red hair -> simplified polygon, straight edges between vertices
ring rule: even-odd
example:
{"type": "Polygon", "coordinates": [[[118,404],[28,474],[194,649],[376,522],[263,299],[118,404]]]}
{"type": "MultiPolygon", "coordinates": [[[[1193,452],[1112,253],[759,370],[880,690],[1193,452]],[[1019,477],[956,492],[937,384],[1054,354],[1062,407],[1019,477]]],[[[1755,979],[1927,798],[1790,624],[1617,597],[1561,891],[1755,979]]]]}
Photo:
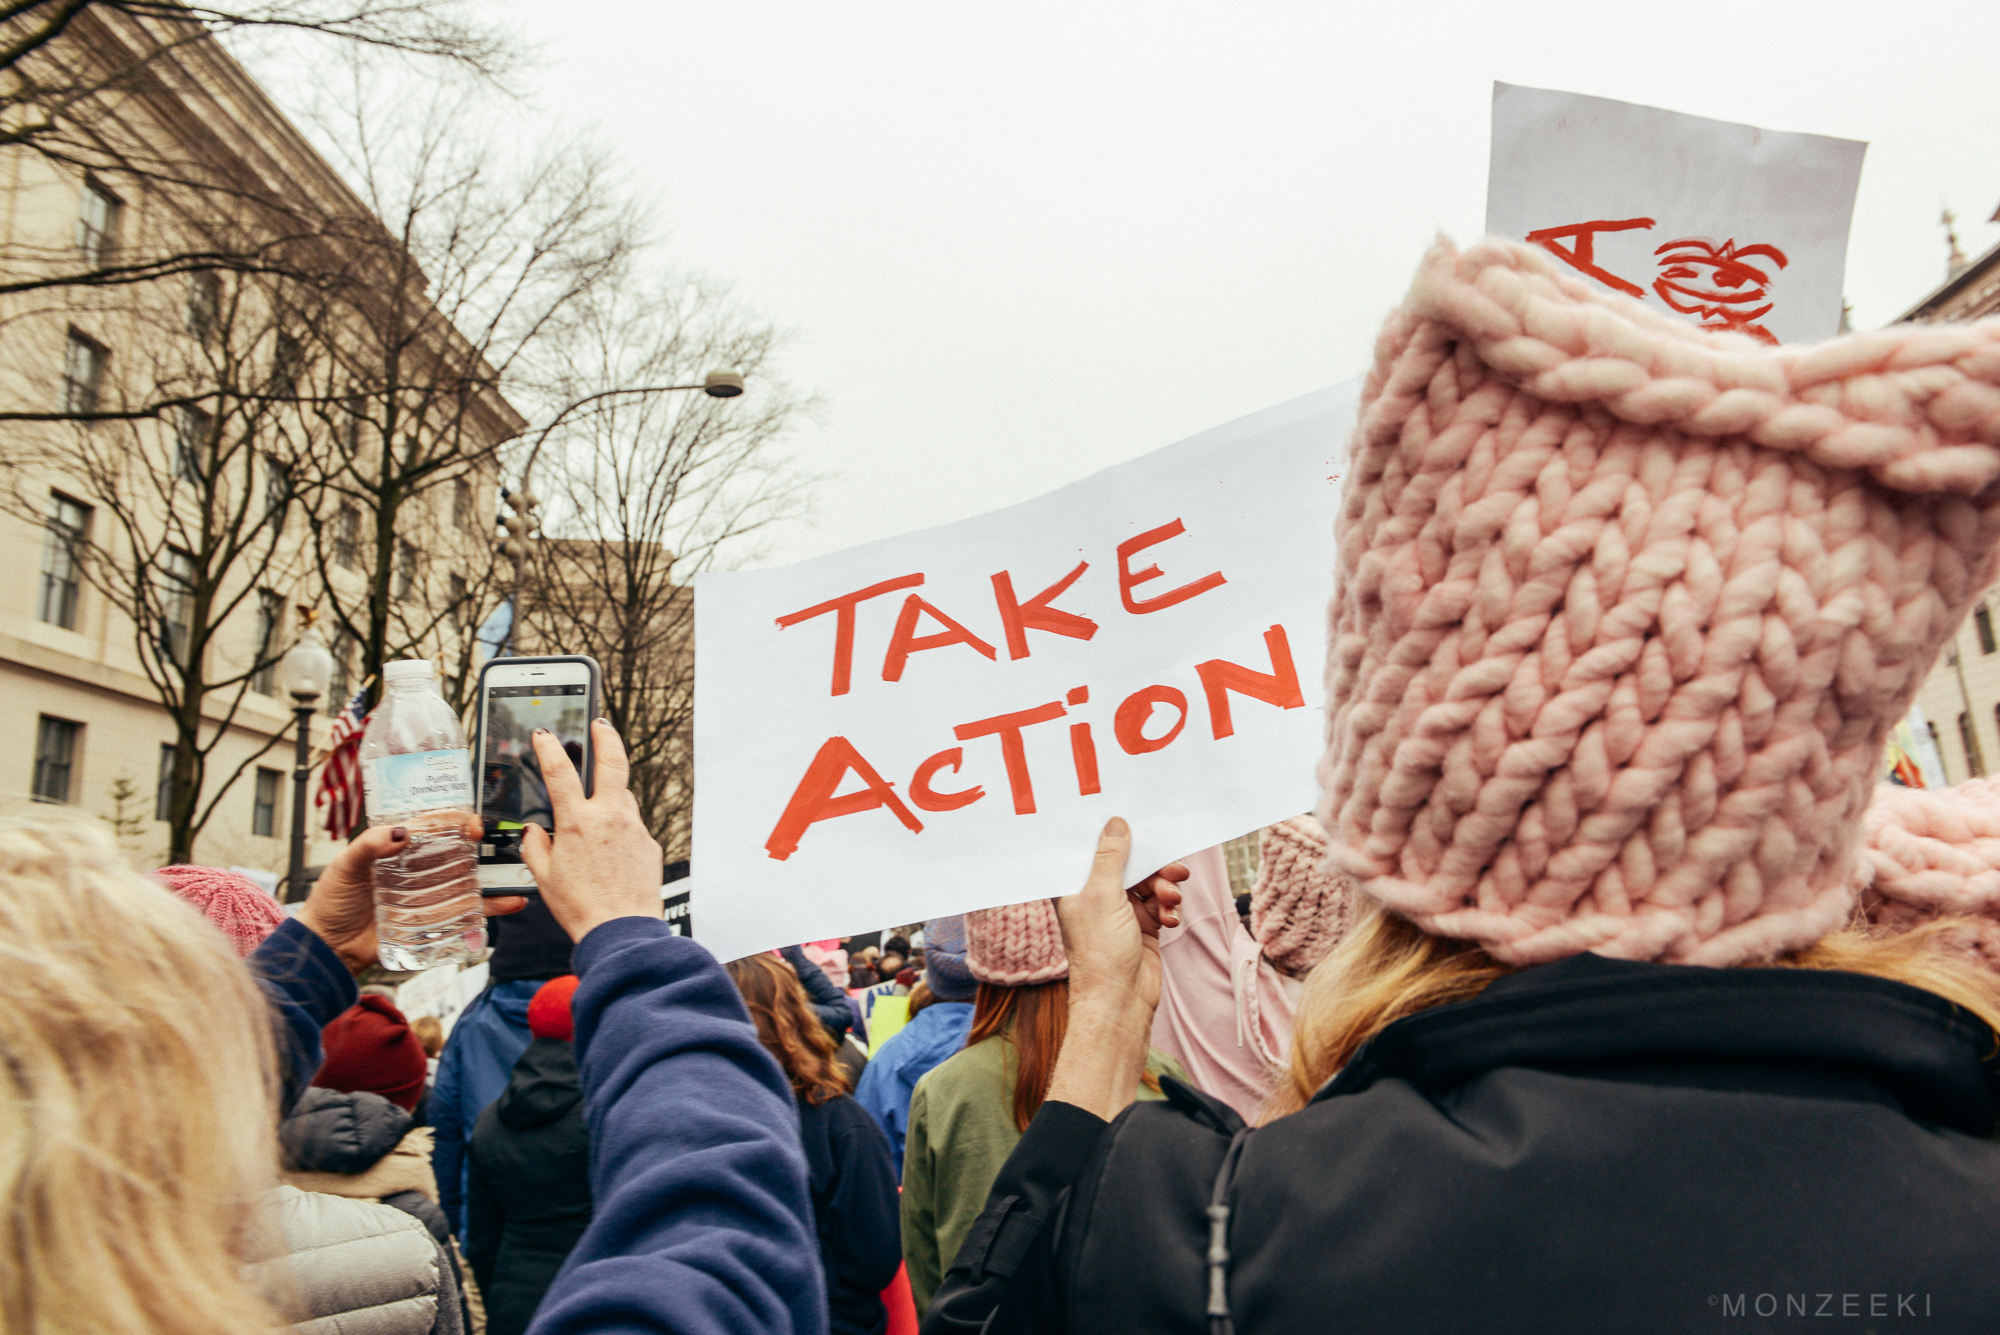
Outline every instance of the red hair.
{"type": "Polygon", "coordinates": [[[1068,1009],[1067,979],[1015,987],[979,983],[973,1022],[965,1043],[967,1047],[992,1036],[1002,1036],[1014,1049],[1016,1060],[1013,1111],[1017,1127],[1024,1132],[1044,1101],[1066,1033],[1068,1009]]]}

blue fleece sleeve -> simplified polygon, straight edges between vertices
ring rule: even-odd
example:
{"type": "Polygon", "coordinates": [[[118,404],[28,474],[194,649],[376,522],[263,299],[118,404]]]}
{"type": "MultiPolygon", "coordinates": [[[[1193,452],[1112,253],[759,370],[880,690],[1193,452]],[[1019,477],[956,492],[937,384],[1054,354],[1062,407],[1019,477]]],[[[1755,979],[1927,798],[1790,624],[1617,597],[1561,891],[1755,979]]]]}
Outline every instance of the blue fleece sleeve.
{"type": "Polygon", "coordinates": [[[281,1107],[288,1114],[321,1066],[323,1058],[321,1030],[355,1003],[358,993],[353,977],[334,951],[298,919],[288,919],[249,957],[274,1011],[274,1034],[281,1064],[281,1107]]]}
{"type": "Polygon", "coordinates": [[[582,982],[573,999],[577,1050],[591,1138],[593,1219],[538,1309],[530,1335],[652,1330],[691,1335],[823,1335],[828,1326],[827,1303],[794,1096],[786,1077],[762,1046],[734,985],[708,951],[654,919],[633,917],[603,923],[577,945],[573,962],[582,982]]]}
{"type": "Polygon", "coordinates": [[[820,967],[806,956],[801,948],[795,945],[783,949],[780,954],[792,965],[802,984],[812,1008],[838,1043],[852,1028],[854,1013],[849,1006],[847,994],[831,981],[820,967]]]}
{"type": "MultiPolygon", "coordinates": [[[[428,1119],[433,1130],[432,1162],[440,1205],[462,1247],[468,1244],[466,1200],[467,1164],[465,1151],[468,1135],[461,1087],[464,1081],[463,1048],[447,1043],[441,1054],[430,1097],[428,1119]]],[[[483,995],[458,1018],[460,1024],[483,999],[483,995]]]]}

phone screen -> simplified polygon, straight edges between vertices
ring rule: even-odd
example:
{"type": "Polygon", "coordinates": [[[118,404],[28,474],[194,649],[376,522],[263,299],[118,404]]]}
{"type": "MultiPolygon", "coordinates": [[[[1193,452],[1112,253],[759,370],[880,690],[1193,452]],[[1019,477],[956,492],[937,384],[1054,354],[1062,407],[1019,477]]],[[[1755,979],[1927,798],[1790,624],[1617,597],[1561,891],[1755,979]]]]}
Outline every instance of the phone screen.
{"type": "Polygon", "coordinates": [[[554,822],[546,788],[532,744],[534,729],[544,726],[553,732],[580,773],[583,766],[589,726],[589,686],[584,683],[488,686],[486,690],[484,739],[480,761],[482,793],[481,812],[494,859],[518,862],[519,834],[531,822],[552,830],[554,822]]]}

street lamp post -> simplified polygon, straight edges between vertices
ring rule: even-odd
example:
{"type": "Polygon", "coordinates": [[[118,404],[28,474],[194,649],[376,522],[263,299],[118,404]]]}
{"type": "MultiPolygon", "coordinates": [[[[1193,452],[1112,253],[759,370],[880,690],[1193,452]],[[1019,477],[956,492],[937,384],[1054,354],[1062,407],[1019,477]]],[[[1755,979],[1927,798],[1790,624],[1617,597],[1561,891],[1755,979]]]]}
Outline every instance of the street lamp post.
{"type": "Polygon", "coordinates": [[[333,664],[332,656],[309,620],[298,640],[280,661],[278,672],[283,688],[293,697],[296,726],[293,807],[290,837],[290,858],[284,898],[287,903],[302,897],[306,865],[307,788],[310,772],[310,722],[318,703],[330,687],[333,664]]]}

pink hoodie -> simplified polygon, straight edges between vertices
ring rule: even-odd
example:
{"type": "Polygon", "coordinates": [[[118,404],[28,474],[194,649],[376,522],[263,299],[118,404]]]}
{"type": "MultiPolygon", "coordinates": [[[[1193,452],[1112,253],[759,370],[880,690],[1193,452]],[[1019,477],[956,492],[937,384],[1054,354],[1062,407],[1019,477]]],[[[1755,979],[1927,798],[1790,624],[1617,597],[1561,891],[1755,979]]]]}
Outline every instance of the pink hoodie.
{"type": "Polygon", "coordinates": [[[1200,1089],[1223,1100],[1250,1121],[1273,1089],[1278,1070],[1287,1059],[1300,981],[1282,975],[1267,961],[1237,915],[1221,848],[1212,847],[1180,860],[1192,873],[1182,887],[1181,925],[1162,931],[1162,993],[1152,1032],[1152,1047],[1178,1059],[1200,1089]]]}

